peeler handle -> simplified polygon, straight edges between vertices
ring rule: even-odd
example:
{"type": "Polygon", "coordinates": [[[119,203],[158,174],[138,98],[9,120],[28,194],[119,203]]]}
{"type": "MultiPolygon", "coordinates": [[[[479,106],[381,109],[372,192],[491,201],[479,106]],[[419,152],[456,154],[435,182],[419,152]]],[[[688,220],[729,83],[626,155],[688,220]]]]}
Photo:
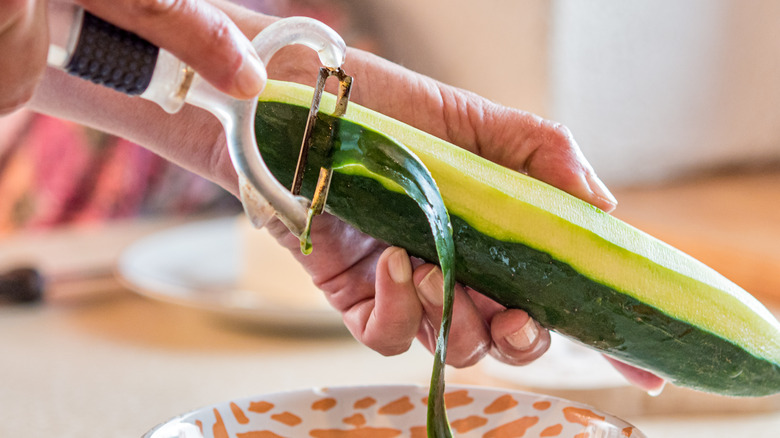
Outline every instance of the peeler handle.
{"type": "MultiPolygon", "coordinates": [[[[218,90],[170,53],[149,43],[136,35],[105,22],[75,5],[53,1],[49,8],[50,40],[48,64],[98,84],[107,86],[126,94],[136,95],[156,103],[171,114],[177,112],[186,102],[208,111],[218,119],[224,128],[229,154],[239,178],[239,190],[242,203],[252,223],[259,229],[272,217],[277,216],[296,237],[304,235],[308,222],[308,200],[291,192],[279,183],[265,164],[257,148],[254,126],[257,99],[238,100],[218,90]]],[[[316,51],[322,64],[330,68],[338,68],[343,64],[346,54],[346,44],[336,32],[317,20],[303,17],[290,17],[279,20],[268,26],[253,39],[252,43],[264,66],[281,47],[293,44],[304,45],[316,51]]]]}
{"type": "Polygon", "coordinates": [[[188,86],[195,73],[170,53],[158,47],[139,36],[105,21],[72,3],[52,2],[49,9],[50,43],[47,61],[49,65],[63,70],[70,74],[132,96],[139,96],[156,103],[169,113],[175,113],[183,106],[188,86]]]}
{"type": "Polygon", "coordinates": [[[81,24],[71,55],[63,69],[71,74],[129,95],[141,95],[150,84],[159,52],[158,48],[137,35],[117,27],[82,9],[81,24]]]}

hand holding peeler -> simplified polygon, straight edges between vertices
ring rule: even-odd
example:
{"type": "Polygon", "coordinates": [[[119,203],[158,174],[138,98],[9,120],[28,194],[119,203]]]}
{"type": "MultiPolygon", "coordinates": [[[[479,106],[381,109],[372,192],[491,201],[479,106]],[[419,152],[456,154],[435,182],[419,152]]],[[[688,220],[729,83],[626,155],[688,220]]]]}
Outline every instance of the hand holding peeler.
{"type": "Polygon", "coordinates": [[[279,183],[265,164],[257,146],[254,126],[257,98],[240,100],[219,91],[170,53],[129,32],[108,23],[77,6],[52,3],[50,13],[63,20],[51,20],[66,31],[53,30],[47,63],[71,74],[129,95],[153,101],[169,113],[178,112],[186,103],[205,109],[215,116],[223,126],[232,163],[237,173],[241,201],[248,216],[255,228],[261,228],[274,216],[278,217],[305,247],[313,216],[323,211],[330,179],[330,169],[322,168],[312,202],[300,195],[300,187],[311,137],[326,80],[331,76],[336,76],[340,83],[335,116],[343,115],[347,107],[352,79],[341,69],[346,53],[346,46],[342,38],[328,26],[312,18],[296,17],[281,19],[267,27],[251,41],[264,66],[281,47],[294,44],[302,44],[316,51],[323,66],[320,70],[303,138],[293,187],[288,189],[279,183]]]}

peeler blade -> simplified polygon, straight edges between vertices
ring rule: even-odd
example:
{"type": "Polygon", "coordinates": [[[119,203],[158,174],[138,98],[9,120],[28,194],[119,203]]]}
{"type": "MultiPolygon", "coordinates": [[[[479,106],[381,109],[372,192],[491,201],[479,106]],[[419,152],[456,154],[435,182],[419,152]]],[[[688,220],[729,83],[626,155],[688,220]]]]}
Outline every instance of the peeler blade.
{"type": "Polygon", "coordinates": [[[333,115],[335,117],[340,117],[345,114],[349,100],[352,82],[352,77],[347,75],[341,68],[320,67],[316,87],[315,87],[303,137],[291,191],[295,195],[299,195],[301,188],[309,151],[311,146],[313,131],[317,121],[317,117],[322,96],[326,82],[329,77],[334,76],[339,80],[339,89],[337,97],[337,101],[333,115]]]}
{"type": "MultiPolygon", "coordinates": [[[[291,191],[293,195],[299,195],[302,185],[309,153],[322,95],[327,79],[333,76],[339,80],[339,89],[333,117],[342,117],[346,112],[352,85],[352,77],[347,75],[342,68],[321,67],[312,100],[302,141],[291,191]]],[[[310,234],[313,217],[322,213],[324,209],[332,175],[332,167],[320,167],[318,179],[308,212],[306,224],[301,239],[301,246],[304,253],[311,252],[310,234]]],[[[332,129],[329,147],[331,147],[335,133],[332,129]]]]}

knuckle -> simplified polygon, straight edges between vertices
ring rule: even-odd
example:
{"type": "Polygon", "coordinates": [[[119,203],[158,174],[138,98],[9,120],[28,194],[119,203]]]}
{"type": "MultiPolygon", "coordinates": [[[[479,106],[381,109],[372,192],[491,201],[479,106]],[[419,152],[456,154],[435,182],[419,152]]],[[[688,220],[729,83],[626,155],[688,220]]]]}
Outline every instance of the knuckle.
{"type": "Polygon", "coordinates": [[[224,41],[232,38],[232,29],[229,21],[224,19],[219,19],[213,21],[212,25],[209,30],[210,38],[215,41],[224,41]]]}
{"type": "Polygon", "coordinates": [[[386,357],[395,356],[405,353],[408,349],[410,345],[406,345],[392,344],[393,345],[387,344],[389,345],[382,345],[374,350],[386,357]]]}
{"type": "Polygon", "coordinates": [[[213,19],[210,19],[202,29],[200,34],[195,36],[199,42],[199,63],[208,60],[208,66],[197,65],[202,68],[206,67],[215,75],[210,79],[217,82],[218,86],[228,87],[239,73],[244,61],[244,52],[241,47],[239,32],[228,18],[220,13],[215,13],[213,19]]]}
{"type": "Polygon", "coordinates": [[[241,66],[243,60],[240,51],[237,46],[236,40],[231,22],[226,19],[218,19],[213,21],[209,27],[208,34],[208,40],[211,46],[211,49],[215,54],[225,56],[225,60],[233,73],[237,72],[241,66]]]}
{"type": "Polygon", "coordinates": [[[558,122],[545,119],[543,119],[540,123],[541,132],[544,139],[544,144],[552,145],[558,147],[573,147],[574,144],[571,132],[566,126],[558,122]]]}
{"type": "Polygon", "coordinates": [[[109,4],[103,0],[78,0],[78,3],[86,9],[91,11],[99,15],[112,11],[116,14],[120,13],[136,20],[154,17],[171,16],[171,15],[184,13],[189,10],[193,9],[192,0],[121,0],[113,2],[109,4]]]}
{"type": "MultiPolygon", "coordinates": [[[[556,122],[547,122],[547,127],[546,144],[552,153],[560,155],[561,162],[579,169],[583,168],[583,163],[586,161],[579,146],[573,136],[570,130],[563,124],[556,122]]],[[[576,179],[578,176],[573,171],[570,176],[576,179]]]]}
{"type": "Polygon", "coordinates": [[[215,146],[211,150],[205,161],[208,175],[213,175],[214,180],[222,186],[235,191],[234,193],[238,193],[236,185],[236,172],[229,155],[226,141],[221,134],[214,142],[215,146]]]}
{"type": "Polygon", "coordinates": [[[411,345],[411,340],[399,339],[395,341],[390,340],[384,333],[376,333],[376,331],[364,333],[362,341],[365,345],[382,355],[387,357],[401,354],[407,351],[411,345]]]}
{"type": "Polygon", "coordinates": [[[186,7],[187,0],[136,0],[133,4],[133,6],[138,13],[145,15],[155,15],[165,13],[170,13],[176,11],[185,9],[186,7]]]}
{"type": "Polygon", "coordinates": [[[447,363],[455,368],[461,369],[470,367],[475,365],[481,360],[485,353],[481,353],[479,354],[473,354],[461,356],[457,356],[450,361],[448,359],[447,363]]]}
{"type": "Polygon", "coordinates": [[[456,339],[454,345],[451,345],[448,355],[447,364],[457,368],[465,368],[470,367],[476,364],[489,353],[489,345],[483,342],[479,342],[475,345],[471,344],[466,344],[463,342],[456,339]]]}

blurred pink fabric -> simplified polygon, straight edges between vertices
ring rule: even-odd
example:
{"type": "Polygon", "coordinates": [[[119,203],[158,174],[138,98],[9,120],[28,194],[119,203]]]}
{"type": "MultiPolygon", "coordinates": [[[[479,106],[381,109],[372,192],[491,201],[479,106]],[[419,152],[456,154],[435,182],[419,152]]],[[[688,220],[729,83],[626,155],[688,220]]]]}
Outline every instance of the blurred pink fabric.
{"type": "Polygon", "coordinates": [[[240,205],[231,195],[214,184],[162,159],[151,152],[123,139],[105,134],[70,122],[28,112],[19,132],[0,153],[0,235],[22,229],[42,229],[64,224],[92,223],[150,215],[179,215],[223,211],[239,211],[240,205]]]}

